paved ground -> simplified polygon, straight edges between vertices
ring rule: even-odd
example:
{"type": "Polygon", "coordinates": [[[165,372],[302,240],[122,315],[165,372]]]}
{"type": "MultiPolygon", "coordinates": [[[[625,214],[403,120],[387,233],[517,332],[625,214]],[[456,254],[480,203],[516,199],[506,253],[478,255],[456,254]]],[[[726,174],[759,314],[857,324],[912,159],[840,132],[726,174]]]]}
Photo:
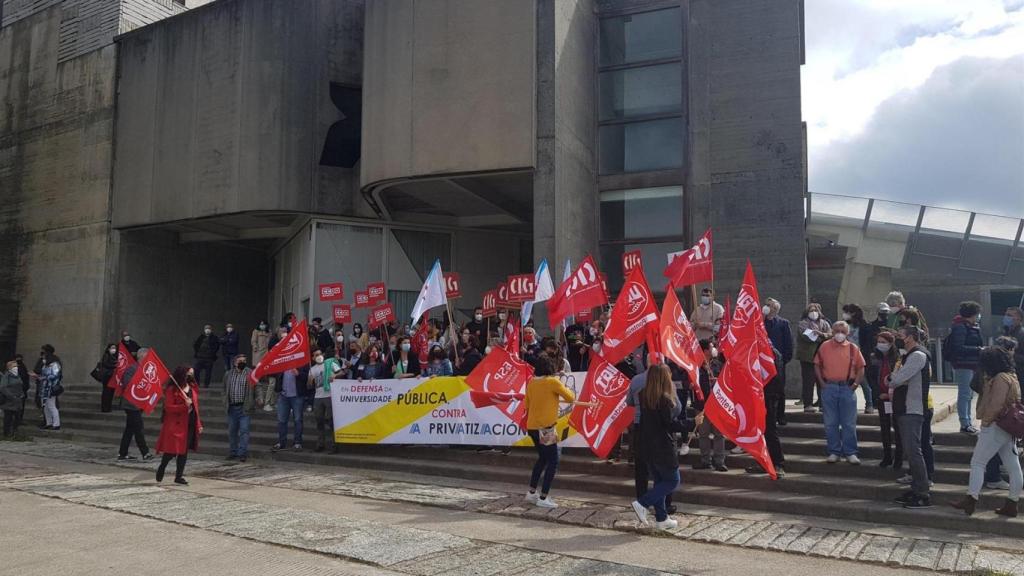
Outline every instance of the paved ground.
{"type": "Polygon", "coordinates": [[[378,473],[278,464],[227,465],[221,461],[197,458],[188,465],[193,485],[183,489],[171,484],[156,485],[152,476],[153,463],[116,466],[109,449],[43,441],[28,443],[0,443],[0,509],[5,517],[18,519],[19,574],[49,573],[36,542],[70,540],[83,559],[81,570],[63,566],[59,573],[95,574],[99,566],[126,571],[136,566],[125,549],[141,539],[160,543],[152,553],[157,561],[213,572],[206,560],[218,550],[231,550],[215,560],[233,568],[259,561],[260,573],[304,574],[311,565],[346,574],[495,574],[544,572],[554,574],[732,574],[756,571],[762,574],[821,574],[823,569],[840,574],[910,573],[901,566],[955,571],[993,570],[1024,575],[1024,555],[1017,552],[1020,543],[937,532],[900,533],[864,526],[840,526],[775,515],[748,515],[725,512],[678,515],[681,529],[666,538],[637,530],[636,521],[622,503],[591,495],[568,494],[559,500],[564,506],[553,513],[523,506],[520,495],[507,486],[481,486],[468,482],[438,482],[378,473]],[[187,542],[226,542],[237,545],[199,548],[189,556],[187,542]],[[117,526],[117,530],[89,530],[90,526],[117,526]],[[258,560],[277,554],[279,563],[258,560]]]}

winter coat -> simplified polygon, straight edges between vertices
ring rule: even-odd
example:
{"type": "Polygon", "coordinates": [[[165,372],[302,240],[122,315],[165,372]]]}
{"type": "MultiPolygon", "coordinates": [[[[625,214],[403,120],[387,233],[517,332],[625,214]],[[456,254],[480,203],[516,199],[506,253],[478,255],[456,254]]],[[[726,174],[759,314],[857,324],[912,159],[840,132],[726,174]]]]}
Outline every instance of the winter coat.
{"type": "Polygon", "coordinates": [[[199,437],[198,428],[202,427],[199,408],[198,395],[198,387],[194,383],[190,387],[190,394],[192,402],[191,409],[195,411],[195,423],[197,428],[194,432],[194,443],[189,447],[189,406],[186,404],[182,393],[176,384],[171,383],[164,389],[164,407],[162,427],[156,445],[156,451],[167,454],[184,455],[190,450],[197,450],[199,437]]]}
{"type": "Polygon", "coordinates": [[[201,360],[216,360],[220,342],[217,336],[211,333],[210,335],[202,334],[196,339],[193,345],[194,353],[194,358],[201,360]]]}
{"type": "Polygon", "coordinates": [[[21,409],[22,405],[22,400],[25,396],[22,387],[22,383],[19,377],[12,374],[6,370],[0,378],[0,410],[16,411],[21,409]]]}
{"type": "Polygon", "coordinates": [[[118,354],[116,353],[112,355],[108,352],[104,351],[102,358],[98,364],[100,381],[104,388],[110,380],[116,370],[118,361],[118,354]]]}
{"type": "Polygon", "coordinates": [[[969,321],[959,316],[954,317],[950,334],[950,349],[952,353],[949,360],[955,369],[977,369],[981,350],[984,345],[984,341],[978,324],[969,321]]]}
{"type": "Polygon", "coordinates": [[[250,341],[252,353],[252,365],[255,366],[267,353],[269,349],[270,333],[269,331],[260,331],[258,328],[253,330],[250,341]]]}
{"type": "Polygon", "coordinates": [[[660,470],[670,470],[678,468],[678,462],[677,449],[674,438],[674,432],[678,427],[676,419],[681,412],[681,405],[677,403],[673,404],[667,399],[663,399],[656,410],[651,410],[638,406],[641,413],[639,427],[639,442],[637,448],[637,458],[660,470]]]}
{"type": "Polygon", "coordinates": [[[985,378],[983,392],[977,403],[977,417],[982,423],[982,427],[988,427],[999,417],[1006,408],[1021,399],[1019,382],[1016,375],[1008,372],[1002,372],[991,378],[985,378]]]}
{"type": "Polygon", "coordinates": [[[807,318],[803,318],[799,323],[798,327],[799,333],[797,337],[796,358],[802,362],[813,363],[819,346],[831,335],[831,324],[826,318],[820,317],[816,322],[807,318]],[[816,330],[824,333],[828,336],[819,336],[816,341],[812,341],[803,333],[809,329],[816,330]]]}
{"type": "Polygon", "coordinates": [[[765,320],[765,327],[772,345],[780,351],[782,357],[782,361],[785,365],[793,358],[794,348],[793,338],[789,321],[776,315],[775,317],[765,320]]]}
{"type": "Polygon", "coordinates": [[[225,356],[234,356],[238,354],[239,350],[239,334],[235,331],[227,332],[219,339],[225,356]]]}
{"type": "Polygon", "coordinates": [[[58,357],[54,356],[49,362],[43,365],[40,373],[41,375],[38,381],[37,388],[40,400],[44,401],[54,396],[53,391],[62,381],[63,373],[61,361],[58,357]]]}

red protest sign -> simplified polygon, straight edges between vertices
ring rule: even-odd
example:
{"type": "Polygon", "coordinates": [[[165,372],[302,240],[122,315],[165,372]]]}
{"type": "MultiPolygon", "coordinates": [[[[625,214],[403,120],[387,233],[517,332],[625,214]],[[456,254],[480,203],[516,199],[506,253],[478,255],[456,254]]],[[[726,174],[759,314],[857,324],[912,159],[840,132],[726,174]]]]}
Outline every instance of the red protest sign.
{"type": "Polygon", "coordinates": [[[250,381],[253,385],[261,378],[270,374],[277,374],[289,369],[296,368],[309,364],[310,360],[309,354],[308,329],[307,323],[304,318],[300,323],[291,330],[285,338],[281,340],[263,357],[250,374],[250,381]]]}
{"type": "Polygon", "coordinates": [[[129,402],[147,414],[151,413],[162,396],[164,385],[171,377],[170,373],[160,359],[153,348],[144,357],[138,364],[134,374],[125,389],[124,396],[129,402]]]}
{"type": "Polygon", "coordinates": [[[114,372],[107,383],[107,387],[115,390],[115,396],[121,396],[122,392],[122,383],[124,375],[128,368],[136,364],[136,361],[122,341],[118,346],[118,358],[117,365],[114,372]]]}
{"type": "Polygon", "coordinates": [[[393,306],[391,303],[387,303],[372,310],[369,316],[369,328],[374,329],[395,320],[395,315],[393,306]]]}
{"type": "Polygon", "coordinates": [[[372,283],[367,285],[366,293],[368,297],[370,306],[381,303],[387,300],[385,282],[378,282],[376,283],[372,283]]]}
{"type": "Polygon", "coordinates": [[[589,322],[593,319],[593,308],[588,308],[583,310],[576,312],[575,317],[576,322],[581,324],[589,322]]]}
{"type": "Polygon", "coordinates": [[[508,301],[513,304],[519,304],[533,300],[535,295],[536,285],[535,276],[532,274],[522,274],[518,275],[509,276],[507,281],[508,291],[508,301]]]}
{"type": "Polygon", "coordinates": [[[333,323],[337,325],[349,323],[352,321],[351,305],[334,305],[332,308],[333,323]]]}
{"type": "Polygon", "coordinates": [[[496,288],[497,296],[497,307],[505,309],[512,308],[512,304],[509,298],[509,288],[507,282],[503,282],[496,288]]]}
{"type": "Polygon", "coordinates": [[[360,291],[355,293],[354,297],[355,303],[355,308],[364,308],[372,306],[370,300],[368,293],[365,291],[360,291]]]}
{"type": "Polygon", "coordinates": [[[340,282],[319,284],[319,297],[320,301],[329,301],[342,300],[344,297],[343,283],[340,282]]]}
{"type": "Polygon", "coordinates": [[[459,273],[452,272],[444,274],[444,280],[446,292],[446,298],[449,299],[457,298],[461,297],[461,282],[459,273]]]}
{"type": "Polygon", "coordinates": [[[578,402],[594,404],[589,407],[575,406],[570,416],[570,422],[574,429],[584,438],[591,449],[599,458],[606,458],[611,449],[616,445],[623,430],[633,422],[634,408],[626,405],[626,396],[631,380],[604,359],[598,359],[590,365],[578,402]]]}
{"type": "MultiPolygon", "coordinates": [[[[497,393],[518,395],[525,393],[526,384],[533,374],[533,368],[527,363],[514,358],[503,348],[495,347],[477,366],[466,378],[465,382],[472,390],[489,394],[497,393]]],[[[497,406],[502,412],[521,427],[525,428],[525,407],[521,401],[514,400],[497,406]]]]}
{"type": "Polygon", "coordinates": [[[484,317],[487,318],[493,317],[497,315],[497,290],[491,290],[484,293],[482,301],[482,312],[484,317]]]}
{"type": "Polygon", "coordinates": [[[622,257],[622,267],[624,276],[628,276],[631,271],[635,268],[642,268],[642,254],[640,250],[634,250],[629,252],[624,253],[622,257]]]}

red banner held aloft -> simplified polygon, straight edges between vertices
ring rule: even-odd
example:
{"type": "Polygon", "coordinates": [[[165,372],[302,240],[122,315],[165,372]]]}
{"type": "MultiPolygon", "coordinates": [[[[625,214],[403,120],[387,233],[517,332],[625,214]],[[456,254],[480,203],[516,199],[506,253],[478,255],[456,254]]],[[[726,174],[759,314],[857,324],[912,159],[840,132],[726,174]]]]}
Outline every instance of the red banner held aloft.
{"type": "Polygon", "coordinates": [[[376,305],[387,300],[386,293],[386,287],[384,282],[379,282],[375,283],[367,284],[366,293],[369,300],[369,305],[376,305]]]}
{"type": "Polygon", "coordinates": [[[634,269],[626,280],[614,306],[608,325],[605,329],[601,354],[608,362],[615,363],[624,358],[644,342],[650,331],[658,332],[658,312],[655,299],[644,276],[642,269],[634,269]]]}
{"type": "Polygon", "coordinates": [[[536,285],[534,274],[521,274],[517,275],[509,276],[507,280],[508,292],[508,301],[513,304],[520,304],[533,300],[535,295],[536,285]]]}
{"type": "Polygon", "coordinates": [[[342,282],[336,282],[334,283],[325,283],[319,285],[319,297],[320,301],[335,301],[344,299],[344,290],[342,282]]]}
{"type": "Polygon", "coordinates": [[[374,329],[384,325],[395,320],[395,315],[393,305],[390,303],[372,309],[368,321],[370,329],[374,329]]]}
{"type": "Polygon", "coordinates": [[[151,413],[162,396],[164,386],[171,376],[167,369],[156,353],[155,349],[151,348],[141,361],[139,361],[134,374],[125,388],[123,397],[146,414],[151,413]]]}
{"type": "Polygon", "coordinates": [[[339,325],[349,323],[352,321],[352,310],[350,305],[334,305],[332,308],[333,324],[339,325]]]}
{"type": "Polygon", "coordinates": [[[573,315],[578,311],[589,309],[607,304],[608,297],[598,268],[592,257],[588,255],[573,272],[558,288],[553,296],[546,303],[549,315],[549,320],[552,330],[567,317],[573,315]]]}
{"type": "Polygon", "coordinates": [[[126,370],[137,363],[135,359],[122,341],[118,343],[118,358],[117,365],[114,372],[106,384],[108,388],[112,388],[115,392],[115,396],[121,396],[122,390],[122,382],[126,370]]]}
{"type": "Polygon", "coordinates": [[[581,434],[598,458],[605,458],[617,443],[622,432],[633,422],[634,408],[626,405],[626,397],[629,388],[630,380],[605,359],[596,359],[591,364],[583,387],[577,400],[582,403],[594,403],[591,407],[578,406],[574,407],[570,417],[570,423],[577,432],[581,434]]]}
{"type": "Polygon", "coordinates": [[[759,381],[762,387],[776,374],[775,359],[773,349],[765,327],[756,280],[751,266],[748,260],[743,282],[737,297],[733,314],[730,321],[728,314],[723,318],[723,329],[720,339],[720,348],[727,359],[732,357],[734,348],[741,339],[752,339],[757,344],[758,358],[751,366],[757,371],[751,375],[759,381]]]}
{"type": "MultiPolygon", "coordinates": [[[[465,383],[473,390],[488,394],[504,394],[520,395],[525,393],[526,384],[533,375],[533,368],[527,363],[514,358],[502,348],[494,348],[465,379],[465,383]]],[[[510,420],[525,429],[526,412],[522,401],[517,400],[496,405],[510,420]]]]}
{"type": "Polygon", "coordinates": [[[355,308],[366,308],[371,306],[370,298],[366,291],[357,291],[354,296],[355,308]]]}
{"type": "Polygon", "coordinates": [[[452,299],[461,297],[461,282],[459,273],[453,272],[443,274],[444,279],[447,299],[452,299]]]}
{"type": "Polygon", "coordinates": [[[484,293],[482,301],[482,313],[485,318],[493,317],[497,315],[497,290],[490,290],[484,293]]]}
{"type": "Polygon", "coordinates": [[[672,253],[668,255],[668,264],[663,273],[677,288],[700,283],[713,281],[714,275],[712,252],[712,233],[710,227],[692,248],[678,253],[672,253]]]}
{"type": "Polygon", "coordinates": [[[660,331],[661,353],[685,371],[689,377],[691,390],[693,390],[698,401],[704,401],[702,390],[699,385],[699,369],[704,360],[704,355],[692,326],[684,310],[677,297],[673,286],[669,284],[666,291],[666,296],[661,313],[660,324],[660,331]]]}
{"type": "Polygon", "coordinates": [[[297,368],[310,363],[310,353],[307,322],[304,318],[299,324],[292,329],[285,338],[281,340],[263,357],[250,374],[250,383],[254,385],[261,378],[270,374],[277,374],[289,369],[297,368]]]}
{"type": "Polygon", "coordinates": [[[631,271],[635,268],[643,268],[642,259],[642,254],[641,250],[632,250],[634,251],[625,252],[622,257],[622,267],[624,276],[628,276],[631,271]]]}

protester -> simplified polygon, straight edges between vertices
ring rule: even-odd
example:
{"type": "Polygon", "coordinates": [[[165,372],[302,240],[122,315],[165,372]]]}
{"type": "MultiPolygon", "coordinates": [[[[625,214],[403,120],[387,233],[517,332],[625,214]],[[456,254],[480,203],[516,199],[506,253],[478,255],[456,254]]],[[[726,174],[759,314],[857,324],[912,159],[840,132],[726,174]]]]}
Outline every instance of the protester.
{"type": "MultiPolygon", "coordinates": [[[[773,345],[773,354],[775,358],[776,375],[764,386],[764,400],[766,408],[766,416],[764,434],[765,443],[774,468],[778,478],[783,478],[785,474],[784,464],[785,460],[777,427],[777,416],[776,411],[779,405],[778,397],[785,394],[785,379],[781,352],[773,345]]],[[[756,463],[746,469],[745,472],[752,474],[763,474],[768,472],[761,465],[756,463]]]]}
{"type": "Polygon", "coordinates": [[[63,375],[63,367],[60,359],[55,353],[55,348],[49,344],[45,344],[42,348],[40,357],[39,368],[35,373],[35,378],[37,382],[37,391],[44,417],[44,422],[40,429],[57,431],[61,429],[59,409],[57,403],[57,398],[63,391],[62,383],[63,375]]]}
{"type": "Polygon", "coordinates": [[[479,350],[479,344],[474,335],[469,335],[466,349],[461,352],[459,356],[458,365],[454,372],[456,376],[468,376],[476,367],[482,361],[483,357],[479,350]]]}
{"type": "MultiPolygon", "coordinates": [[[[866,346],[869,353],[874,343],[874,340],[863,340],[864,344],[862,346],[861,333],[869,333],[872,331],[866,329],[868,325],[864,318],[864,312],[858,305],[850,303],[842,306],[842,314],[843,320],[847,322],[850,328],[849,341],[859,349],[863,355],[866,346]]],[[[864,414],[875,414],[875,409],[872,390],[870,386],[865,385],[860,387],[863,395],[865,404],[864,414]]]]}
{"type": "Polygon", "coordinates": [[[353,324],[352,333],[350,337],[351,339],[359,344],[360,350],[365,350],[369,343],[369,334],[364,333],[362,325],[358,322],[353,324]]]}
{"type": "Polygon", "coordinates": [[[361,358],[357,370],[357,377],[359,381],[366,379],[372,380],[378,378],[386,377],[386,365],[380,361],[380,350],[378,345],[374,343],[369,345],[366,351],[361,358]]]}
{"type": "MultiPolygon", "coordinates": [[[[263,406],[264,412],[275,412],[277,404],[277,388],[282,374],[270,374],[266,379],[262,379],[258,385],[261,390],[258,396],[258,404],[263,406]]],[[[284,340],[289,335],[289,329],[287,325],[283,325],[278,328],[276,333],[268,340],[268,350],[274,348],[279,342],[284,340]]]]}
{"type": "MultiPolygon", "coordinates": [[[[877,305],[876,319],[864,326],[860,332],[860,338],[862,353],[865,351],[865,347],[876,345],[878,334],[884,330],[888,330],[887,323],[890,312],[889,306],[886,303],[882,302],[877,305]]],[[[872,390],[873,396],[876,390],[872,390]]]]}
{"type": "Polygon", "coordinates": [[[998,420],[1005,410],[1021,399],[1019,379],[1014,372],[1012,356],[997,347],[985,347],[979,355],[979,365],[984,375],[983,390],[977,406],[977,416],[982,424],[972,456],[968,490],[963,500],[952,505],[969,515],[973,514],[981,491],[986,465],[994,455],[999,454],[1009,475],[1009,494],[1003,506],[995,511],[998,515],[1016,517],[1018,513],[1018,503],[1024,481],[1015,441],[1011,434],[999,426],[998,420]]]}
{"type": "Polygon", "coordinates": [[[392,374],[394,378],[402,379],[407,378],[415,378],[421,376],[421,369],[418,355],[411,352],[412,345],[409,336],[400,336],[397,341],[397,348],[390,354],[390,364],[392,368],[392,374]]]}
{"type": "Polygon", "coordinates": [[[17,433],[19,413],[23,404],[24,394],[18,368],[17,361],[11,360],[6,363],[5,371],[0,378],[0,408],[3,418],[3,438],[11,438],[17,433]]]}
{"type": "MultiPolygon", "coordinates": [[[[654,507],[656,520],[655,527],[660,530],[670,530],[678,527],[678,522],[668,516],[667,498],[680,484],[679,464],[674,439],[677,418],[681,412],[672,383],[668,366],[656,364],[648,368],[645,384],[639,392],[639,411],[640,415],[637,459],[644,462],[654,483],[653,487],[636,499],[631,505],[641,525],[647,526],[648,507],[654,507]]],[[[693,424],[703,424],[703,413],[698,413],[693,424]]]]}
{"type": "Polygon", "coordinates": [[[1014,306],[1006,309],[1002,322],[1004,335],[1014,339],[1017,343],[1013,357],[1014,359],[1015,371],[1019,379],[1024,378],[1024,311],[1019,307],[1014,306]]]}
{"type": "Polygon", "coordinates": [[[827,463],[837,463],[841,457],[846,459],[850,464],[859,465],[856,429],[857,411],[855,390],[864,371],[865,361],[859,349],[848,341],[849,325],[844,321],[837,321],[832,326],[833,337],[821,344],[815,356],[816,377],[821,388],[821,406],[829,455],[827,459],[827,463]]]}
{"type": "Polygon", "coordinates": [[[526,500],[542,508],[557,508],[557,504],[548,497],[559,462],[560,448],[557,443],[558,437],[556,427],[559,411],[559,399],[572,404],[575,400],[573,392],[567,389],[557,377],[555,359],[542,354],[535,367],[536,375],[527,384],[523,402],[526,409],[527,421],[527,432],[537,450],[538,458],[533,468],[526,500]],[[537,490],[543,473],[543,480],[538,494],[537,490]]]}
{"type": "Polygon", "coordinates": [[[566,349],[564,356],[568,361],[572,372],[586,371],[588,367],[588,363],[590,346],[593,342],[589,332],[589,328],[577,323],[569,326],[565,329],[564,334],[566,349]]]}
{"type": "Polygon", "coordinates": [[[303,390],[299,387],[299,382],[306,383],[309,367],[304,366],[300,369],[293,368],[285,371],[279,375],[276,391],[278,395],[277,406],[278,442],[272,446],[272,451],[277,451],[287,447],[288,427],[289,420],[293,421],[294,442],[292,448],[297,451],[302,450],[303,430],[303,415],[304,399],[303,390]]]}
{"type": "Polygon", "coordinates": [[[235,331],[233,324],[229,323],[225,327],[225,331],[224,336],[220,338],[220,341],[223,352],[223,360],[225,372],[229,371],[232,367],[234,358],[239,354],[239,336],[235,331]]]}
{"type": "Polygon", "coordinates": [[[899,357],[894,334],[887,328],[876,334],[874,350],[870,354],[870,361],[865,371],[867,383],[872,387],[879,418],[880,434],[883,447],[883,457],[879,464],[880,468],[891,467],[895,470],[902,468],[903,452],[899,430],[893,411],[893,400],[888,377],[895,369],[899,357]]]}
{"type": "Polygon", "coordinates": [[[893,330],[898,328],[898,313],[906,307],[906,301],[904,295],[898,291],[892,291],[886,296],[885,301],[889,310],[886,327],[893,330]]]}
{"type": "MultiPolygon", "coordinates": [[[[328,357],[321,363],[315,358],[315,364],[311,370],[310,380],[315,388],[314,403],[314,414],[318,436],[315,452],[321,452],[325,450],[327,437],[329,433],[333,436],[333,428],[331,390],[332,382],[342,374],[342,360],[338,358],[328,357]]],[[[331,453],[337,453],[337,445],[334,444],[331,453]]]]}
{"type": "Polygon", "coordinates": [[[922,446],[922,426],[925,415],[930,379],[930,356],[923,343],[927,341],[927,337],[921,329],[915,326],[908,326],[901,329],[902,347],[907,352],[902,362],[889,377],[889,386],[892,391],[892,400],[893,412],[897,420],[903,451],[907,458],[912,478],[911,491],[896,499],[906,508],[914,509],[931,507],[930,482],[922,446]]]}
{"type": "Polygon", "coordinates": [[[228,421],[229,453],[227,460],[237,459],[242,462],[247,461],[250,438],[251,418],[256,409],[256,391],[249,381],[251,370],[248,366],[247,358],[243,353],[235,356],[233,368],[225,373],[223,401],[228,421]]]}
{"type": "Polygon", "coordinates": [[[21,407],[16,422],[17,426],[21,426],[24,421],[25,408],[29,391],[31,387],[31,374],[24,362],[23,354],[16,354],[15,359],[18,369],[17,374],[21,381],[23,394],[21,402],[21,407]]]}
{"type": "Polygon", "coordinates": [[[554,362],[556,369],[560,368],[559,373],[567,374],[573,371],[571,364],[565,357],[561,348],[553,337],[545,337],[541,343],[543,354],[547,354],[554,362]]]}
{"type": "Polygon", "coordinates": [[[261,320],[251,334],[250,341],[252,356],[252,366],[256,367],[269,350],[269,344],[271,337],[268,324],[265,320],[261,320]]]}
{"type": "Polygon", "coordinates": [[[984,344],[980,328],[981,305],[973,301],[965,301],[960,304],[958,315],[954,317],[946,348],[949,353],[946,359],[953,364],[954,378],[957,385],[957,410],[960,422],[960,431],[967,434],[978,434],[978,429],[972,425],[971,410],[971,403],[974,394],[970,384],[976,376],[980,352],[984,344]]]}
{"type": "Polygon", "coordinates": [[[360,360],[362,356],[362,350],[358,342],[353,340],[348,344],[345,355],[345,361],[343,365],[344,375],[343,377],[347,379],[357,379],[359,376],[358,371],[361,364],[360,360]]]}
{"type": "Polygon", "coordinates": [[[713,292],[711,288],[706,287],[702,289],[700,299],[698,305],[691,314],[690,319],[695,331],[696,337],[700,340],[706,339],[711,340],[718,336],[722,319],[725,313],[723,306],[713,300],[713,292]]]}
{"type": "MultiPolygon", "coordinates": [[[[725,463],[726,453],[724,436],[709,419],[704,419],[700,425],[696,427],[701,460],[693,465],[693,469],[698,470],[713,469],[718,472],[727,472],[728,468],[725,463]]],[[[703,412],[706,401],[710,396],[715,384],[713,374],[708,372],[702,367],[704,373],[700,374],[700,386],[705,400],[694,400],[694,411],[703,412]]],[[[699,343],[705,358],[705,366],[710,366],[713,361],[718,358],[718,350],[709,339],[701,339],[699,343]]]]}
{"type": "MultiPolygon", "coordinates": [[[[119,408],[125,412],[125,425],[123,430],[117,459],[121,461],[134,460],[134,456],[129,456],[129,449],[133,438],[143,460],[150,460],[152,456],[145,438],[144,422],[142,413],[139,407],[126,399],[126,391],[140,364],[136,363],[128,367],[124,373],[120,385],[119,408]]],[[[139,347],[136,353],[138,362],[142,362],[149,352],[149,348],[139,347]]]]}
{"type": "Polygon", "coordinates": [[[453,371],[452,364],[447,355],[441,346],[435,344],[430,351],[428,364],[422,368],[422,375],[425,377],[448,376],[453,376],[453,371]]]}
{"type": "Polygon", "coordinates": [[[107,413],[111,412],[115,389],[109,387],[108,383],[113,376],[117,368],[119,351],[116,343],[109,343],[94,371],[95,376],[101,387],[101,413],[107,413]]]}
{"type": "MultiPolygon", "coordinates": [[[[779,315],[781,308],[781,303],[773,298],[768,298],[762,308],[763,315],[765,319],[765,326],[769,339],[774,347],[781,352],[782,362],[780,373],[782,382],[786,382],[786,367],[793,358],[794,348],[793,338],[789,321],[779,315]]],[[[778,398],[778,404],[776,408],[777,424],[784,427],[787,423],[785,409],[785,391],[783,387],[783,393],[778,398]]]]}
{"type": "Polygon", "coordinates": [[[521,347],[521,357],[525,359],[531,356],[535,356],[540,353],[541,349],[540,343],[537,337],[536,330],[531,327],[525,327],[523,330],[523,341],[521,347]]]}
{"type": "Polygon", "coordinates": [[[156,481],[162,483],[167,466],[172,459],[176,459],[175,483],[184,485],[188,484],[184,474],[188,451],[198,450],[198,440],[203,431],[198,396],[198,385],[194,368],[179,366],[174,371],[171,381],[166,384],[164,391],[164,409],[161,428],[156,447],[157,452],[162,453],[161,461],[156,472],[156,481]]]}
{"type": "Polygon", "coordinates": [[[309,327],[311,336],[310,341],[311,345],[314,345],[324,354],[325,358],[333,357],[334,345],[334,341],[329,330],[323,326],[322,318],[318,317],[314,317],[309,327]]]}
{"type": "Polygon", "coordinates": [[[202,386],[207,388],[209,387],[212,374],[212,369],[220,347],[220,340],[213,332],[212,325],[206,324],[202,332],[194,342],[193,347],[195,361],[193,365],[197,382],[202,378],[202,386]],[[201,377],[205,372],[205,378],[201,377]]]}
{"type": "Polygon", "coordinates": [[[802,400],[804,413],[813,413],[820,404],[822,392],[815,370],[815,356],[820,345],[832,336],[832,329],[829,321],[822,316],[820,304],[812,302],[805,309],[798,326],[799,332],[797,339],[796,357],[801,362],[802,390],[802,400]],[[817,391],[818,401],[814,400],[815,391],[817,391]]]}
{"type": "Polygon", "coordinates": [[[483,315],[483,309],[480,307],[475,307],[472,320],[466,324],[464,330],[467,330],[471,335],[475,337],[481,352],[483,352],[482,348],[485,344],[488,338],[487,330],[483,315]]]}
{"type": "Polygon", "coordinates": [[[122,341],[130,354],[136,355],[141,347],[141,345],[132,338],[127,330],[122,330],[121,335],[121,341],[122,341]]]}

